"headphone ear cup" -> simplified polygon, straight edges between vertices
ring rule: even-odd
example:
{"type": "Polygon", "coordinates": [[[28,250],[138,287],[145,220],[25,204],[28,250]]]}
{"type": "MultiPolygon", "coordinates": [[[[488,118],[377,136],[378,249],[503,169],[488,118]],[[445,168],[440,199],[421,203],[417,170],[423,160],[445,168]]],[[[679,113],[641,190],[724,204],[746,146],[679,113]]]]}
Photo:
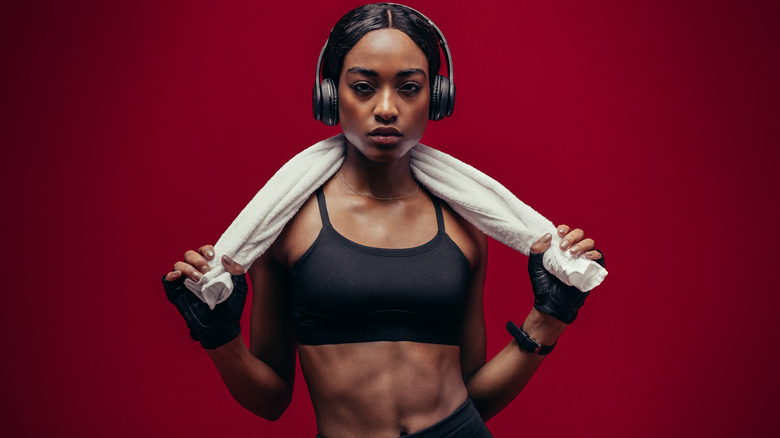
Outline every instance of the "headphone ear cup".
{"type": "Polygon", "coordinates": [[[454,105],[454,96],[451,95],[451,90],[449,78],[445,77],[441,75],[437,75],[435,79],[431,92],[431,98],[429,112],[429,119],[436,121],[452,114],[452,110],[454,105]]]}
{"type": "Polygon", "coordinates": [[[429,119],[435,121],[441,119],[440,111],[441,87],[441,80],[444,79],[441,75],[437,75],[434,80],[430,93],[429,119]]]}
{"type": "Polygon", "coordinates": [[[337,89],[332,79],[325,79],[320,83],[321,99],[321,104],[320,106],[322,113],[321,121],[329,126],[333,126],[337,124],[339,115],[338,110],[338,102],[337,89]]]}
{"type": "Polygon", "coordinates": [[[443,78],[445,82],[442,83],[443,90],[443,94],[446,95],[446,102],[442,102],[442,117],[449,117],[453,114],[455,99],[455,84],[451,82],[449,78],[443,78]]]}
{"type": "Polygon", "coordinates": [[[322,99],[321,84],[315,83],[313,88],[312,99],[312,107],[313,115],[314,119],[319,121],[322,120],[322,99]]]}

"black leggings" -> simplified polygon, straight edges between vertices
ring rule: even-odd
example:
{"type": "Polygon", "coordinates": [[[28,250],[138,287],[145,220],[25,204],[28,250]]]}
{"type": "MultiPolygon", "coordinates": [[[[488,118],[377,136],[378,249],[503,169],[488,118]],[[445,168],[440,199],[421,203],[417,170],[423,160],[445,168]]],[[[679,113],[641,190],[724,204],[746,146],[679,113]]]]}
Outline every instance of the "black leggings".
{"type": "MultiPolygon", "coordinates": [[[[418,432],[409,435],[405,435],[406,438],[494,438],[482,420],[472,401],[469,398],[464,404],[447,417],[433,425],[418,432]]],[[[326,438],[318,434],[316,438],[326,438]]]]}

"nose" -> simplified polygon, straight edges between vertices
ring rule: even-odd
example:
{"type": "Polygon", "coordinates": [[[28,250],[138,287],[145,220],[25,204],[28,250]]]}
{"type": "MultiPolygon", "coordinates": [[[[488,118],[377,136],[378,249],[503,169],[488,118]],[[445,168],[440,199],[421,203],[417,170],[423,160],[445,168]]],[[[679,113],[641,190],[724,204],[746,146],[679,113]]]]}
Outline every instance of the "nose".
{"type": "Polygon", "coordinates": [[[374,111],[375,119],[383,123],[389,123],[395,121],[398,116],[398,108],[395,101],[393,90],[386,88],[385,89],[376,94],[377,102],[374,111]]]}

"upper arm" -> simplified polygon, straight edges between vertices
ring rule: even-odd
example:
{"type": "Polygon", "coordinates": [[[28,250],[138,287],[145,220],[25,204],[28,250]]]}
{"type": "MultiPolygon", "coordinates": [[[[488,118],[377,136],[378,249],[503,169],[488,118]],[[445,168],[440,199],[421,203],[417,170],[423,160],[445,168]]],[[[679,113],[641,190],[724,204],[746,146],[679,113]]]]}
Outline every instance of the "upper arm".
{"type": "Polygon", "coordinates": [[[289,270],[275,259],[272,255],[273,251],[269,250],[254,262],[249,270],[253,293],[250,326],[250,349],[251,354],[266,363],[283,379],[292,387],[294,381],[296,348],[292,327],[288,296],[289,278],[289,270]]]}
{"type": "Polygon", "coordinates": [[[487,349],[487,344],[483,300],[483,295],[487,266],[487,238],[484,234],[477,232],[476,241],[479,258],[470,275],[467,293],[467,298],[461,326],[461,364],[464,381],[468,381],[473,374],[486,363],[487,349]]]}
{"type": "Polygon", "coordinates": [[[287,223],[282,232],[269,249],[253,263],[249,270],[253,291],[250,330],[250,351],[252,355],[264,361],[292,386],[295,374],[296,344],[294,336],[290,300],[290,267],[313,243],[322,226],[319,216],[316,198],[312,196],[292,219],[287,223]]]}
{"type": "Polygon", "coordinates": [[[483,304],[483,292],[487,269],[488,256],[487,247],[487,236],[454,212],[447,206],[445,210],[445,228],[452,239],[459,247],[469,261],[471,268],[467,288],[467,295],[460,332],[461,365],[464,381],[468,381],[471,376],[486,363],[487,349],[486,333],[483,304]]]}

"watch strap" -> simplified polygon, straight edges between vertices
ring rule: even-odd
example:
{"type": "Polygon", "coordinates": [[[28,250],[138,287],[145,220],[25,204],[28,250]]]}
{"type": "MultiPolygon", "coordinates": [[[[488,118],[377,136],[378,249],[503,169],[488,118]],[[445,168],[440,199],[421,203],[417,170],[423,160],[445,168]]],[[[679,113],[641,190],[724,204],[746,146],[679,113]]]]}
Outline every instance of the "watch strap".
{"type": "Polygon", "coordinates": [[[519,329],[514,322],[508,321],[506,327],[509,332],[517,342],[520,348],[532,354],[539,355],[546,355],[550,353],[557,343],[547,346],[543,345],[529,336],[528,333],[523,330],[522,325],[519,329]]]}

